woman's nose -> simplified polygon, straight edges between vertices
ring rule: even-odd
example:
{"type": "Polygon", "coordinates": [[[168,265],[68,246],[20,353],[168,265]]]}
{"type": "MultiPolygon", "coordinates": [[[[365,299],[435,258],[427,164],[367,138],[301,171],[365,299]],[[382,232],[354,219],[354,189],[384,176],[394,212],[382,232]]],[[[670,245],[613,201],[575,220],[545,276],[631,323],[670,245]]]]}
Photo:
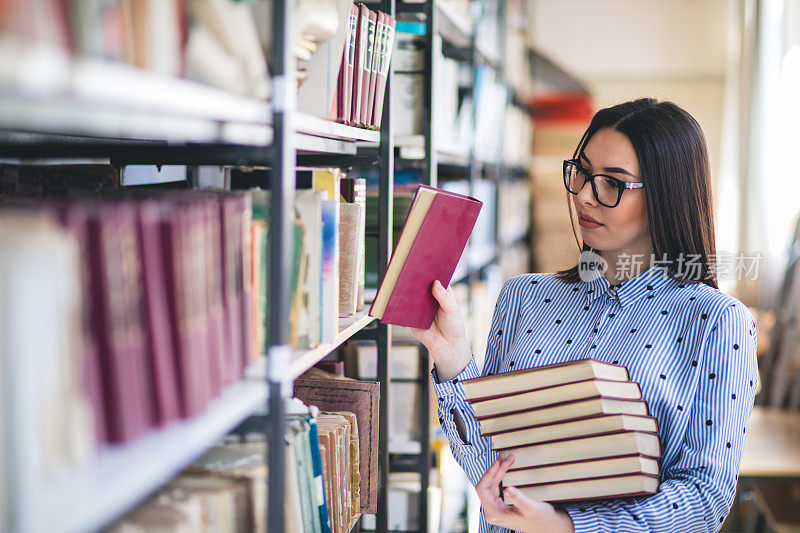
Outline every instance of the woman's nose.
{"type": "Polygon", "coordinates": [[[576,196],[580,204],[587,204],[596,205],[596,199],[593,192],[592,188],[592,184],[587,180],[584,184],[582,188],[576,196]]]}

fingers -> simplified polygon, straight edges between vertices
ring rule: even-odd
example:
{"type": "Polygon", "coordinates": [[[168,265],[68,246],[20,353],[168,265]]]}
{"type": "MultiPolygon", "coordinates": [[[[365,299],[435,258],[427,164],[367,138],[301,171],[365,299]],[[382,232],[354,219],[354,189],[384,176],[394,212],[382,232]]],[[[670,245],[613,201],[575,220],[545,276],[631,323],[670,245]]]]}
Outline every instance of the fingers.
{"type": "Polygon", "coordinates": [[[526,508],[531,506],[532,500],[523,494],[515,487],[505,487],[503,492],[506,503],[510,504],[518,508],[526,508]]]}
{"type": "Polygon", "coordinates": [[[478,485],[476,485],[476,490],[479,486],[482,488],[489,489],[498,488],[498,493],[500,483],[503,477],[513,463],[514,461],[514,455],[505,456],[502,452],[487,470],[479,481],[478,485]]]}

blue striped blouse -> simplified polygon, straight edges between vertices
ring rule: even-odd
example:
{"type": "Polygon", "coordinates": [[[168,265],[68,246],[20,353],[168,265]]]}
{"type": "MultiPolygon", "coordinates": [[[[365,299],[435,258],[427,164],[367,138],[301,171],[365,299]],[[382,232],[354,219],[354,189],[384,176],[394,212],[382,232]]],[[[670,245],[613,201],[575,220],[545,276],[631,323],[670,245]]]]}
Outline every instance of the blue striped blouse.
{"type": "MultiPolygon", "coordinates": [[[[658,420],[662,451],[659,493],[646,497],[563,504],[578,532],[683,532],[718,531],[733,501],[748,420],[753,404],[757,383],[756,330],[751,313],[742,302],[702,283],[683,283],[669,277],[658,264],[616,286],[601,276],[594,280],[565,283],[550,273],[521,274],[504,282],[494,311],[483,371],[484,375],[591,357],[628,367],[631,380],[639,383],[652,415],[658,420]]],[[[470,405],[465,401],[459,381],[480,376],[474,358],[455,379],[439,384],[435,367],[431,376],[437,396],[440,421],[454,456],[475,485],[496,456],[489,438],[483,437],[470,405]],[[465,426],[465,441],[460,437],[453,419],[457,411],[465,426]]],[[[487,524],[482,509],[480,532],[508,530],[487,524]]]]}

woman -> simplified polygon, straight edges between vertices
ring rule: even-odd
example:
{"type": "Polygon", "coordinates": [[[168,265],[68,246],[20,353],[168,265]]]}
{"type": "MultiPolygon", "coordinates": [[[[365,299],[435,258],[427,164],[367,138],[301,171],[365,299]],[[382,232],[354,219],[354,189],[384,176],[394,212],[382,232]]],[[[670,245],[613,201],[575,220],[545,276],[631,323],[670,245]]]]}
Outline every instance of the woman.
{"type": "Polygon", "coordinates": [[[662,446],[660,491],[648,497],[591,501],[553,506],[527,498],[513,488],[499,489],[502,476],[513,462],[513,457],[497,457],[464,397],[459,381],[480,376],[467,340],[462,318],[452,292],[437,281],[431,290],[441,306],[430,329],[413,329],[415,336],[426,345],[435,363],[432,374],[441,422],[455,457],[475,486],[482,503],[481,531],[489,531],[489,523],[500,526],[492,531],[648,531],[681,532],[718,531],[733,501],[748,418],[753,405],[757,377],[755,324],[745,304],[718,291],[714,261],[715,251],[709,167],[705,138],[699,125],[686,111],[671,103],[643,98],[598,111],[569,161],[564,162],[564,181],[578,216],[583,244],[579,265],[561,272],[523,274],[506,281],[499,295],[489,335],[483,375],[590,357],[628,367],[631,380],[639,383],[652,415],[657,418],[662,446]]]}

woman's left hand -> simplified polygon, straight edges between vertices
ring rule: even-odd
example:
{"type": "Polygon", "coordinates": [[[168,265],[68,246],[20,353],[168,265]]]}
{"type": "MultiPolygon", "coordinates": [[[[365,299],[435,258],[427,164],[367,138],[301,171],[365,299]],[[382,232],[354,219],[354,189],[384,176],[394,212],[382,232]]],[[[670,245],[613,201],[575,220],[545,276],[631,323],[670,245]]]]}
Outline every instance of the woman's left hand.
{"type": "Polygon", "coordinates": [[[515,531],[528,532],[541,531],[574,533],[573,523],[570,517],[566,512],[557,510],[550,504],[533,500],[527,497],[514,487],[504,487],[503,493],[505,500],[501,497],[500,484],[503,477],[514,462],[514,455],[503,456],[501,453],[498,458],[483,475],[476,486],[476,490],[483,506],[486,520],[490,523],[515,531]]]}

